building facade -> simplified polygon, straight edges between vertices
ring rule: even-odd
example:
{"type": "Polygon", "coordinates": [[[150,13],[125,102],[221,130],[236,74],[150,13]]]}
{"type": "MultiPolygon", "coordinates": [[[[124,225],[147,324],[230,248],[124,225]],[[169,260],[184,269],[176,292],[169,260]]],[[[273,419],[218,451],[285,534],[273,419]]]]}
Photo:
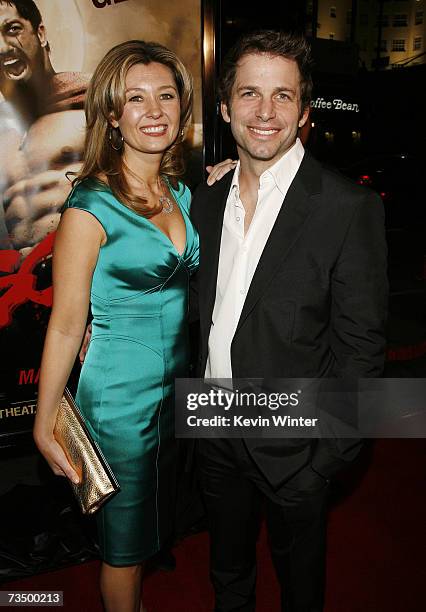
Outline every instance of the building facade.
{"type": "Polygon", "coordinates": [[[316,38],[357,43],[360,65],[368,69],[389,69],[426,63],[425,54],[426,25],[424,11],[425,0],[318,0],[317,3],[307,2],[308,17],[317,8],[316,32],[311,32],[316,38]]]}

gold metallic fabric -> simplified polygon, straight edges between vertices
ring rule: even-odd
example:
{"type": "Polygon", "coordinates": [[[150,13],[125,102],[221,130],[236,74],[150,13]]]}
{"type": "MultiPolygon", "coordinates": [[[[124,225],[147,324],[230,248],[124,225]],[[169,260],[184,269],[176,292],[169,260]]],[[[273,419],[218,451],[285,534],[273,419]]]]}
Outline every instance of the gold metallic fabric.
{"type": "Polygon", "coordinates": [[[55,438],[65,452],[68,460],[79,476],[79,484],[70,483],[78,503],[83,514],[93,514],[111,497],[119,491],[120,487],[110,467],[104,457],[99,447],[88,431],[83,418],[69,390],[66,388],[59,405],[54,433],[55,438]]]}

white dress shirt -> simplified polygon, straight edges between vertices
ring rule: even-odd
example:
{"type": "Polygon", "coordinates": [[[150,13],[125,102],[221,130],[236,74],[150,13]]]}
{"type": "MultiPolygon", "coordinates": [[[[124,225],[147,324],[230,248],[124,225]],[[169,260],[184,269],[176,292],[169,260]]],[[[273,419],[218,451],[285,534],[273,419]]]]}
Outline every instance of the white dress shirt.
{"type": "Polygon", "coordinates": [[[256,208],[248,232],[244,234],[245,209],[240,198],[239,185],[240,163],[236,166],[224,213],[219,259],[216,293],[208,344],[208,356],[205,373],[205,378],[232,378],[231,355],[230,351],[233,338],[254,273],[289,188],[298,170],[304,155],[304,148],[298,138],[296,143],[272,166],[260,175],[256,208]]]}

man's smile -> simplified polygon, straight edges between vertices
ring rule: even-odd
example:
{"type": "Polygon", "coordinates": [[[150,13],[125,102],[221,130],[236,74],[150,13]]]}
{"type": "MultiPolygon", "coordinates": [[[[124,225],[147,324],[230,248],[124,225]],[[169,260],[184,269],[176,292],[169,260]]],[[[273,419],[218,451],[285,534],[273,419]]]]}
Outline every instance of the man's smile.
{"type": "Polygon", "coordinates": [[[271,136],[277,134],[280,130],[280,128],[274,128],[270,127],[268,128],[264,128],[248,126],[248,130],[252,133],[259,136],[266,137],[271,136]]]}

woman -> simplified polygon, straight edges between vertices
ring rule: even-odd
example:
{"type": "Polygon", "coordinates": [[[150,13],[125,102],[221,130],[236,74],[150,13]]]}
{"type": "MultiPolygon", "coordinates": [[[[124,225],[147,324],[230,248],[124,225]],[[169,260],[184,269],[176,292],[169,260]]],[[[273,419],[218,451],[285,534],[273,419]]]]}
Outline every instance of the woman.
{"type": "Polygon", "coordinates": [[[86,98],[87,131],[84,163],[64,211],[56,236],[53,264],[54,301],[43,353],[34,436],[37,445],[55,473],[74,480],[78,478],[53,436],[57,406],[81,344],[90,300],[93,314],[92,339],[81,374],[76,399],[93,434],[107,458],[121,486],[121,491],[96,515],[102,556],[101,589],[107,612],[139,611],[143,561],[158,551],[171,532],[174,513],[176,450],[174,435],[173,394],[174,377],[187,375],[188,353],[186,317],[189,276],[198,264],[198,239],[189,219],[190,191],[177,180],[183,170],[179,148],[192,111],[192,84],[190,75],[175,54],[159,44],[131,40],[109,50],[95,71],[86,98]]]}

